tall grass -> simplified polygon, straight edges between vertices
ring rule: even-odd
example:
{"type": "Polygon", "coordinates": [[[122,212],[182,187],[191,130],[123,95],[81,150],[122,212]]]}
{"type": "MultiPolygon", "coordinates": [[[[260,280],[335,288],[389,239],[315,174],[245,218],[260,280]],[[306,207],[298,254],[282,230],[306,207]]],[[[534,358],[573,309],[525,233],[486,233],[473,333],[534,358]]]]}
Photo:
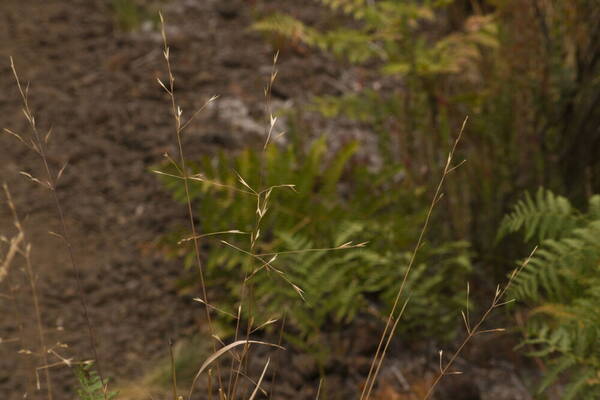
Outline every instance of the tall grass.
{"type": "MultiPolygon", "coordinates": [[[[174,84],[175,78],[172,71],[170,59],[170,50],[167,41],[163,16],[159,13],[161,22],[161,32],[163,40],[163,54],[165,61],[168,74],[168,87],[158,78],[158,82],[168,95],[171,103],[171,111],[174,123],[175,135],[179,152],[179,167],[174,161],[173,163],[177,168],[184,183],[185,190],[187,201],[187,208],[190,226],[191,236],[194,246],[194,252],[199,275],[200,279],[202,298],[205,305],[206,319],[213,342],[213,349],[216,353],[218,340],[215,336],[206,288],[204,273],[200,256],[199,240],[196,229],[191,201],[189,195],[189,179],[188,170],[182,144],[182,135],[185,129],[193,119],[195,115],[199,112],[215,98],[212,98],[186,121],[182,121],[182,109],[178,106],[174,92],[175,90],[174,84]]],[[[219,392],[223,387],[220,370],[220,363],[217,359],[217,374],[219,382],[219,392]]]]}
{"type": "MultiPolygon", "coordinates": [[[[242,281],[242,296],[238,310],[234,341],[217,349],[200,368],[187,398],[191,398],[193,387],[201,373],[207,370],[209,364],[231,351],[233,356],[229,369],[229,381],[225,398],[237,398],[237,382],[242,373],[243,366],[251,344],[256,343],[264,344],[268,343],[249,340],[253,328],[253,318],[251,312],[245,332],[241,331],[241,309],[244,304],[250,278],[263,270],[275,271],[287,284],[292,285],[301,300],[303,291],[286,278],[285,272],[274,265],[275,260],[283,253],[275,251],[267,254],[260,254],[253,252],[260,237],[260,224],[269,208],[269,198],[273,190],[283,188],[294,188],[293,184],[285,184],[277,187],[253,188],[238,173],[238,180],[241,188],[229,186],[220,182],[209,181],[201,175],[190,176],[186,170],[181,135],[183,129],[189,122],[182,123],[182,111],[176,103],[168,48],[164,27],[164,20],[161,16],[165,58],[170,82],[166,84],[159,80],[159,84],[167,93],[171,101],[172,114],[175,121],[177,142],[180,154],[179,166],[168,156],[170,161],[181,175],[175,177],[183,179],[192,237],[185,239],[194,241],[194,253],[201,277],[202,301],[208,314],[217,308],[210,305],[206,297],[206,283],[200,260],[198,240],[208,236],[226,234],[241,234],[245,233],[235,229],[221,232],[198,234],[193,221],[192,202],[190,196],[189,181],[197,181],[231,189],[256,198],[256,219],[253,229],[249,234],[250,240],[248,251],[240,248],[224,240],[221,243],[256,260],[260,265],[242,281]],[[238,347],[244,347],[240,354],[234,354],[233,350],[238,347]]],[[[411,268],[422,245],[434,209],[443,195],[442,190],[445,181],[449,174],[462,165],[464,161],[454,165],[453,160],[455,152],[463,134],[467,122],[466,118],[449,154],[442,175],[428,210],[426,218],[413,252],[408,267],[401,283],[374,356],[365,384],[359,398],[365,400],[370,398],[387,351],[408,301],[400,305],[400,300],[404,294],[411,268]]],[[[513,273],[505,288],[497,290],[490,307],[474,326],[470,326],[468,312],[464,314],[467,336],[458,349],[444,366],[440,354],[440,374],[435,380],[425,398],[429,398],[433,393],[438,383],[444,376],[456,373],[450,369],[455,359],[474,336],[483,333],[498,332],[502,329],[480,329],[492,311],[505,304],[504,295],[513,278],[519,273],[520,268],[513,273]]],[[[276,119],[270,111],[270,92],[277,74],[276,66],[277,56],[275,54],[273,66],[265,91],[266,117],[265,142],[263,148],[263,155],[272,136],[276,119]]],[[[322,249],[310,249],[304,251],[332,251],[364,246],[367,243],[349,244],[338,247],[322,249]]],[[[250,397],[254,399],[269,363],[268,361],[250,397]]],[[[219,382],[219,393],[223,392],[222,382],[219,382]]],[[[199,111],[192,113],[191,120],[199,111]]],[[[320,393],[321,384],[316,392],[320,393]]],[[[221,372],[217,371],[218,378],[221,372]]]]}
{"type": "Polygon", "coordinates": [[[57,186],[67,166],[65,163],[58,171],[52,171],[49,165],[47,154],[47,145],[51,137],[52,129],[50,128],[43,137],[37,126],[35,116],[30,108],[28,95],[29,89],[29,84],[23,87],[19,78],[14,62],[11,56],[10,61],[11,68],[22,102],[22,110],[30,129],[29,137],[6,128],[5,132],[13,136],[32,151],[37,154],[45,172],[45,177],[35,177],[25,172],[20,173],[35,183],[50,191],[60,224],[60,233],[52,233],[61,239],[65,244],[71,268],[75,276],[77,294],[85,321],[91,351],[93,355],[93,360],[98,370],[100,380],[104,388],[104,396],[106,400],[106,386],[101,364],[98,356],[97,341],[87,304],[86,295],[82,287],[81,272],[79,265],[75,259],[72,243],[67,227],[62,204],[57,193],[57,186]]]}
{"type": "MultiPolygon", "coordinates": [[[[46,337],[42,320],[42,310],[40,305],[37,284],[37,277],[35,273],[31,258],[31,252],[32,246],[28,241],[8,187],[5,183],[3,187],[8,205],[12,214],[14,226],[17,230],[17,235],[10,240],[10,246],[8,252],[3,261],[0,271],[0,282],[6,277],[9,268],[16,254],[21,255],[25,262],[25,272],[31,291],[34,309],[35,321],[39,343],[39,348],[38,353],[42,363],[41,367],[36,368],[36,386],[39,391],[41,387],[38,372],[43,369],[47,396],[48,400],[53,400],[52,382],[49,370],[50,366],[48,359],[48,355],[49,349],[47,345],[46,337]]],[[[24,346],[22,334],[20,340],[24,346]]]]}
{"type": "MultiPolygon", "coordinates": [[[[183,111],[177,100],[170,50],[165,29],[165,22],[161,13],[160,20],[167,81],[157,80],[168,97],[170,114],[173,122],[173,135],[178,151],[177,157],[165,156],[179,174],[170,176],[181,180],[184,186],[190,235],[183,240],[193,242],[194,257],[200,284],[200,297],[196,299],[203,304],[208,332],[211,337],[212,354],[199,365],[185,398],[178,393],[176,367],[176,356],[170,347],[171,385],[173,400],[183,399],[192,400],[199,380],[206,375],[206,398],[218,400],[242,398],[253,400],[261,393],[267,393],[262,387],[272,359],[267,359],[258,377],[254,379],[248,376],[248,362],[253,344],[282,349],[282,332],[278,344],[255,339],[256,332],[269,325],[275,324],[278,319],[271,319],[263,323],[256,321],[252,313],[253,301],[252,279],[261,273],[270,272],[283,284],[290,285],[298,295],[298,301],[303,301],[303,290],[288,279],[284,270],[275,263],[286,250],[263,253],[256,251],[258,243],[261,239],[261,224],[270,207],[271,195],[275,190],[294,190],[293,182],[275,186],[253,187],[238,173],[238,186],[229,186],[219,182],[208,182],[203,176],[190,173],[183,140],[186,129],[197,115],[217,97],[212,97],[186,120],[183,111]],[[235,234],[247,235],[249,240],[245,249],[221,239],[220,244],[249,257],[256,263],[256,267],[239,283],[242,295],[235,316],[236,326],[233,340],[227,344],[218,336],[213,321],[213,314],[222,311],[210,303],[201,250],[200,239],[235,234]],[[256,218],[252,230],[246,233],[236,229],[220,232],[200,232],[197,226],[189,186],[198,182],[226,187],[254,199],[256,218]],[[249,393],[242,395],[242,379],[250,382],[249,393]],[[222,360],[227,355],[231,357],[228,368],[223,366],[222,360]],[[248,317],[242,318],[243,306],[248,317]]],[[[39,156],[46,175],[42,178],[23,173],[29,179],[52,193],[61,229],[58,235],[66,245],[71,267],[75,273],[78,296],[84,316],[94,362],[98,371],[104,400],[111,398],[98,355],[96,338],[81,281],[81,271],[75,259],[61,203],[57,194],[57,186],[65,167],[54,173],[49,166],[46,147],[51,132],[42,137],[28,102],[28,86],[22,86],[11,58],[11,66],[23,103],[23,111],[31,131],[30,139],[9,129],[4,130],[15,137],[39,156]]],[[[444,185],[449,175],[465,162],[454,163],[454,157],[467,123],[466,118],[450,151],[418,237],[408,265],[387,318],[361,392],[356,394],[360,400],[370,400],[378,377],[405,309],[410,306],[410,300],[401,301],[405,296],[410,299],[407,284],[413,265],[427,233],[433,212],[443,195],[444,185]]],[[[463,315],[467,336],[446,363],[440,350],[439,373],[423,399],[431,398],[443,377],[459,373],[452,369],[455,360],[472,338],[478,334],[498,332],[502,329],[483,329],[483,325],[494,310],[508,303],[504,295],[514,279],[525,266],[527,261],[511,274],[507,284],[503,287],[498,286],[490,306],[473,326],[468,308],[463,315]]],[[[45,367],[49,364],[34,276],[30,262],[28,244],[25,251],[18,249],[25,257],[29,279],[32,287],[41,352],[45,367]]],[[[266,114],[265,141],[263,147],[263,156],[270,142],[278,133],[274,131],[276,119],[270,108],[270,92],[277,75],[276,54],[265,92],[266,114]]],[[[298,252],[322,252],[343,251],[367,246],[364,242],[348,242],[335,247],[299,250],[298,252]]],[[[48,399],[52,400],[51,380],[48,369],[44,367],[48,399]]],[[[20,236],[24,235],[12,204],[9,200],[20,236]]],[[[275,378],[271,378],[273,386],[267,396],[271,398],[275,390],[275,378]]],[[[316,389],[316,398],[321,395],[323,380],[316,389]]],[[[281,332],[285,329],[282,321],[281,332]]]]}

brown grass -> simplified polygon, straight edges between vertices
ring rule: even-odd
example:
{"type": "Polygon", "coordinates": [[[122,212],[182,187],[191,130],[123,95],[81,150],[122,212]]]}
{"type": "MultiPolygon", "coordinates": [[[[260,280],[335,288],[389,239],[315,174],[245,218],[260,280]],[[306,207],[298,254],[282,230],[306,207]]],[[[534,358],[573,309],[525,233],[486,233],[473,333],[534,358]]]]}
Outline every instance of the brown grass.
{"type": "MultiPolygon", "coordinates": [[[[258,188],[252,187],[238,174],[240,188],[209,181],[198,175],[191,175],[188,169],[183,143],[183,134],[190,123],[205,107],[217,98],[211,97],[185,121],[175,94],[175,82],[163,16],[160,15],[164,57],[168,79],[166,83],[158,79],[159,84],[168,96],[178,151],[177,162],[166,153],[166,158],[175,166],[179,175],[170,175],[183,181],[190,235],[181,241],[193,241],[194,257],[200,283],[200,297],[196,299],[204,305],[206,321],[212,344],[212,353],[202,364],[195,375],[186,398],[191,400],[199,380],[206,373],[208,398],[213,399],[213,364],[216,370],[216,390],[218,400],[232,400],[237,398],[241,379],[248,379],[253,383],[253,389],[247,399],[252,400],[261,392],[266,393],[261,386],[270,364],[270,357],[266,362],[258,379],[254,381],[246,374],[251,345],[260,345],[283,349],[281,343],[285,322],[281,324],[278,344],[250,339],[253,332],[278,321],[274,319],[256,327],[253,317],[248,318],[246,327],[242,326],[242,308],[246,300],[251,314],[251,278],[263,270],[274,271],[276,276],[291,286],[302,300],[302,290],[287,278],[285,272],[274,264],[278,256],[287,252],[258,253],[254,251],[261,236],[261,222],[268,211],[271,192],[280,189],[295,189],[292,184],[258,188]],[[204,267],[201,259],[200,239],[209,236],[225,234],[249,234],[248,249],[243,249],[221,239],[221,244],[254,259],[259,265],[240,282],[242,295],[236,316],[229,312],[236,320],[235,338],[227,345],[218,337],[214,326],[212,312],[222,312],[209,303],[204,267]],[[256,198],[256,219],[252,232],[246,233],[235,229],[221,232],[205,233],[198,232],[190,192],[190,183],[195,181],[228,188],[256,198]],[[220,360],[227,355],[231,357],[226,386],[220,360]]],[[[61,204],[57,195],[57,185],[66,165],[55,173],[50,170],[46,154],[46,147],[51,131],[42,138],[28,103],[28,88],[21,85],[15,66],[11,58],[11,66],[23,103],[23,111],[31,131],[29,141],[21,134],[5,128],[7,133],[15,137],[39,156],[45,170],[45,177],[41,178],[22,173],[33,182],[42,186],[52,193],[61,229],[58,235],[66,245],[72,269],[75,273],[78,295],[86,322],[90,345],[103,387],[103,393],[106,400],[108,391],[97,352],[96,340],[84,293],[81,286],[80,269],[74,257],[61,204]]],[[[410,306],[410,293],[405,293],[409,276],[428,229],[433,212],[443,195],[442,191],[447,177],[464,163],[453,164],[454,155],[463,135],[467,121],[466,117],[450,151],[441,177],[427,211],[426,217],[384,327],[359,399],[364,400],[370,399],[388,350],[405,309],[410,306]]],[[[18,233],[9,243],[9,251],[0,266],[0,282],[6,276],[15,256],[20,253],[25,259],[27,276],[32,290],[40,349],[39,353],[42,359],[48,399],[52,400],[52,388],[48,355],[51,350],[47,347],[43,328],[34,272],[31,263],[30,248],[6,186],[5,190],[18,233]]],[[[461,373],[452,369],[454,361],[473,337],[480,334],[498,332],[503,329],[481,329],[491,312],[509,302],[504,299],[505,293],[518,273],[527,265],[530,256],[520,267],[515,269],[504,288],[498,287],[491,304],[475,325],[471,326],[469,310],[463,315],[467,336],[446,363],[440,350],[439,373],[423,396],[424,400],[431,398],[438,384],[444,376],[461,373]]],[[[267,118],[263,151],[276,134],[273,130],[277,119],[271,112],[270,93],[277,74],[275,55],[272,69],[265,92],[266,114],[267,118]]],[[[170,342],[171,397],[175,400],[180,398],[175,367],[175,356],[170,342]]],[[[336,247],[303,250],[298,252],[335,251],[362,247],[367,244],[349,242],[336,247]]],[[[276,360],[269,397],[275,392],[275,380],[278,364],[276,360]]],[[[316,398],[320,397],[322,380],[317,390],[316,398]]],[[[69,360],[61,359],[59,363],[71,365],[69,360]]]]}
{"type": "Polygon", "coordinates": [[[7,273],[8,267],[16,254],[21,255],[25,261],[25,271],[32,295],[35,315],[35,320],[39,342],[39,349],[38,353],[42,361],[42,365],[36,369],[36,386],[39,391],[41,388],[38,372],[41,368],[44,372],[47,396],[48,400],[53,400],[52,383],[49,370],[50,366],[48,359],[48,354],[49,350],[46,344],[46,339],[42,319],[42,313],[39,301],[37,285],[37,278],[34,272],[31,259],[31,244],[27,242],[25,232],[18,216],[17,211],[11,196],[8,186],[4,183],[3,187],[8,205],[12,214],[14,226],[17,230],[17,235],[11,239],[9,251],[3,263],[7,273]]]}
{"type": "Polygon", "coordinates": [[[85,321],[94,362],[104,389],[104,398],[107,400],[107,390],[97,349],[96,338],[87,305],[87,300],[82,287],[80,268],[75,259],[70,238],[66,224],[62,205],[57,194],[57,185],[67,165],[66,163],[56,172],[52,172],[48,161],[46,147],[52,133],[51,129],[42,137],[37,125],[35,116],[29,106],[28,94],[29,84],[23,87],[19,78],[14,62],[11,56],[11,69],[19,91],[23,105],[22,110],[30,128],[30,134],[28,139],[23,135],[6,128],[5,132],[15,137],[32,151],[38,155],[43,167],[45,174],[44,178],[35,177],[25,172],[20,172],[33,182],[40,185],[51,192],[60,224],[60,233],[52,233],[62,239],[66,246],[70,264],[76,278],[77,296],[80,302],[85,321]]]}

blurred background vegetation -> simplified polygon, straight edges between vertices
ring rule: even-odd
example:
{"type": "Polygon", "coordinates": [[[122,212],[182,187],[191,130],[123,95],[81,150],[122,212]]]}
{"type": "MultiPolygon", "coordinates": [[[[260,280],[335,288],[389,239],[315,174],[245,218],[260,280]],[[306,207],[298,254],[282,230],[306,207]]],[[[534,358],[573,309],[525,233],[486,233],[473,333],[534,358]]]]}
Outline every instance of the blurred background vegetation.
{"type": "MultiPolygon", "coordinates": [[[[299,302],[293,288],[271,273],[253,276],[255,299],[263,321],[287,309],[291,340],[326,358],[319,346],[319,332],[343,330],[369,308],[380,319],[386,314],[403,274],[432,192],[439,180],[451,144],[466,115],[470,119],[456,158],[468,162],[450,178],[410,284],[411,303],[401,330],[450,341],[462,327],[457,313],[466,306],[465,281],[474,280],[481,289],[474,296],[482,302],[488,292],[534,244],[542,243],[530,269],[521,276],[513,291],[529,314],[523,329],[523,348],[537,347],[531,354],[549,361],[553,371],[541,385],[540,392],[555,382],[560,373],[575,369],[563,398],[597,398],[600,386],[600,331],[598,198],[591,195],[600,191],[600,6],[593,0],[472,1],[320,0],[326,23],[316,27],[284,12],[256,13],[252,29],[259,32],[275,51],[323,52],[331,55],[341,64],[366,67],[371,72],[360,85],[335,95],[315,96],[304,109],[288,111],[288,116],[313,111],[328,119],[357,121],[376,137],[380,165],[374,166],[356,156],[357,142],[332,151],[324,138],[311,142],[302,128],[292,124],[287,145],[270,145],[264,154],[260,148],[248,148],[232,159],[222,154],[200,160],[192,168],[206,180],[194,186],[192,197],[197,203],[202,232],[215,232],[236,229],[250,233],[255,221],[255,200],[244,195],[236,171],[254,188],[294,183],[297,190],[274,190],[268,215],[261,223],[261,241],[256,253],[335,247],[351,240],[369,241],[367,248],[284,256],[280,259],[291,282],[305,290],[306,303],[299,302]],[[510,233],[524,230],[526,243],[510,233]],[[588,212],[576,211],[589,203],[588,212]]],[[[241,298],[239,281],[256,268],[256,261],[217,242],[207,245],[209,282],[227,290],[217,299],[230,311],[241,298]]],[[[191,249],[174,245],[182,236],[177,233],[163,239],[172,254],[187,256],[189,266],[193,264],[191,249]]],[[[177,200],[186,201],[180,181],[166,177],[164,181],[177,200]]],[[[233,234],[230,242],[243,249],[249,238],[233,234]]]]}
{"type": "Polygon", "coordinates": [[[329,118],[340,115],[367,122],[379,136],[382,155],[388,163],[398,163],[406,168],[409,182],[433,187],[444,164],[448,145],[466,115],[471,119],[460,153],[471,165],[453,183],[444,215],[451,234],[469,238],[481,256],[494,252],[491,246],[497,225],[507,206],[524,190],[544,186],[569,195],[580,206],[597,189],[600,143],[598,57],[599,48],[598,7],[593,1],[355,1],[323,1],[324,12],[349,14],[353,17],[347,24],[318,31],[287,15],[270,15],[260,19],[253,26],[277,43],[284,39],[305,44],[331,53],[353,64],[368,65],[390,79],[384,88],[371,88],[368,84],[352,93],[316,98],[315,108],[329,118]]]}
{"type": "MultiPolygon", "coordinates": [[[[534,358],[546,376],[530,388],[538,399],[551,399],[550,390],[562,399],[599,399],[600,390],[600,111],[600,5],[597,0],[313,0],[321,12],[312,19],[277,2],[245,0],[217,0],[214,7],[224,20],[233,20],[240,6],[250,10],[251,22],[243,28],[280,57],[319,57],[355,74],[350,86],[338,76],[327,95],[315,94],[307,83],[305,101],[277,109],[275,116],[285,121],[286,132],[273,131],[273,141],[242,139],[237,147],[215,133],[217,145],[186,164],[194,178],[189,191],[200,234],[221,233],[202,238],[201,254],[219,335],[226,341],[236,335],[236,315],[241,305],[241,322],[263,327],[270,339],[281,336],[290,350],[314,358],[319,378],[341,355],[366,336],[369,344],[359,350],[371,355],[406,271],[451,147],[467,115],[468,123],[455,157],[455,165],[467,160],[447,180],[399,304],[411,299],[397,330],[404,343],[451,347],[465,333],[461,310],[477,314],[488,305],[499,283],[538,245],[538,249],[508,294],[517,300],[500,317],[521,354],[534,358]],[[349,141],[343,128],[360,126],[360,135],[349,141]],[[326,135],[316,126],[333,126],[326,135]]],[[[128,73],[147,65],[160,50],[158,10],[173,4],[174,0],[113,0],[104,3],[120,47],[126,36],[148,39],[154,51],[139,57],[128,73]]],[[[197,292],[198,280],[194,250],[185,219],[179,227],[155,240],[160,254],[185,262],[176,287],[184,298],[197,292]]],[[[193,337],[174,346],[174,367],[182,385],[192,382],[198,361],[211,352],[205,340],[193,337]]],[[[188,202],[179,165],[170,160],[154,167],[164,188],[177,202],[188,202]]],[[[123,399],[140,397],[137,387],[165,389],[170,383],[170,359],[141,378],[140,383],[120,391],[123,399]]],[[[103,398],[98,375],[91,364],[76,371],[82,399],[103,398]]],[[[244,110],[243,118],[265,118],[265,133],[278,125],[270,114],[271,93],[267,92],[266,116],[244,110]]],[[[194,97],[196,86],[210,79],[189,71],[200,56],[183,59],[194,97]]],[[[120,138],[125,146],[161,154],[170,148],[160,141],[151,146],[120,138]]],[[[185,53],[187,37],[183,30],[171,29],[174,53],[185,53]]],[[[152,90],[132,92],[132,103],[145,99],[164,100],[152,90]]],[[[236,53],[218,61],[246,75],[236,53]]],[[[122,60],[111,57],[108,67],[119,71],[122,60]]],[[[135,128],[147,129],[157,122],[152,118],[135,128]]],[[[219,41],[215,57],[228,51],[219,41]]],[[[156,163],[150,156],[138,165],[156,163]]],[[[149,75],[162,76],[151,66],[149,75]]]]}

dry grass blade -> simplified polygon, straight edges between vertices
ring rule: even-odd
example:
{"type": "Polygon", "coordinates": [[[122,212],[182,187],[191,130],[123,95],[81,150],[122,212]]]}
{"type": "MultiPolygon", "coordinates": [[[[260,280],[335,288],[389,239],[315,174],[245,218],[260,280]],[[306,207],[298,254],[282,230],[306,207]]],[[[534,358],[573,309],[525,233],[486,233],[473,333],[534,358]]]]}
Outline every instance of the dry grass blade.
{"type": "Polygon", "coordinates": [[[323,378],[321,378],[319,382],[319,383],[316,395],[315,400],[319,400],[322,386],[323,382],[323,378]]]}
{"type": "Polygon", "coordinates": [[[270,362],[270,358],[268,358],[264,368],[258,381],[253,392],[250,397],[249,400],[254,400],[254,399],[258,392],[260,388],[260,386],[267,370],[270,362]]]}
{"type": "Polygon", "coordinates": [[[234,171],[236,174],[239,182],[245,187],[252,193],[256,195],[258,195],[258,194],[243,178],[237,171],[234,171]]]}
{"type": "Polygon", "coordinates": [[[237,187],[230,185],[224,184],[220,182],[212,180],[207,179],[200,174],[196,174],[188,177],[189,180],[198,181],[206,184],[224,189],[232,190],[233,191],[250,195],[254,196],[258,195],[255,192],[241,189],[237,187]]]}
{"type": "Polygon", "coordinates": [[[236,230],[227,230],[229,231],[224,231],[208,233],[185,238],[178,241],[177,244],[180,245],[186,242],[197,239],[213,236],[225,234],[243,234],[247,235],[249,233],[236,230]]]}
{"type": "Polygon", "coordinates": [[[8,274],[10,268],[12,264],[12,262],[18,251],[19,246],[24,239],[24,235],[23,232],[19,231],[16,236],[10,239],[9,248],[6,255],[2,261],[0,265],[0,283],[5,279],[8,274]]]}
{"type": "Polygon", "coordinates": [[[196,374],[194,378],[188,395],[188,399],[192,398],[193,391],[199,378],[209,365],[234,348],[241,345],[259,344],[274,347],[281,349],[285,349],[283,347],[276,344],[261,341],[249,340],[238,340],[220,349],[214,353],[203,363],[201,367],[196,374]]]}
{"type": "Polygon", "coordinates": [[[9,134],[13,136],[27,147],[31,149],[32,149],[31,145],[26,142],[22,137],[22,136],[15,132],[7,128],[4,128],[4,131],[9,134]]]}
{"type": "MultiPolygon", "coordinates": [[[[31,290],[33,300],[37,331],[38,336],[40,343],[40,354],[44,366],[48,366],[48,352],[45,335],[42,323],[42,316],[39,301],[36,281],[31,260],[31,245],[25,241],[25,235],[8,187],[5,183],[3,186],[7,202],[13,217],[14,224],[18,231],[17,236],[11,240],[11,245],[2,267],[6,266],[6,271],[3,267],[0,271],[8,272],[8,267],[16,254],[21,254],[25,260],[25,270],[31,290]],[[19,246],[23,243],[23,249],[19,246]]],[[[48,368],[44,368],[48,400],[53,400],[52,387],[52,382],[48,368]]],[[[39,391],[41,387],[39,382],[38,371],[41,367],[36,368],[36,376],[37,388],[39,391]]],[[[0,282],[2,281],[0,275],[0,282]]]]}
{"type": "Polygon", "coordinates": [[[237,319],[238,317],[217,307],[210,304],[207,304],[203,299],[199,298],[193,298],[193,300],[202,304],[222,314],[229,316],[230,318],[237,319]]]}
{"type": "Polygon", "coordinates": [[[254,333],[272,324],[277,322],[280,319],[274,318],[272,318],[254,328],[250,333],[254,333]]]}
{"type": "Polygon", "coordinates": [[[158,174],[156,175],[161,175],[173,178],[181,179],[185,179],[181,176],[180,176],[163,172],[163,171],[156,170],[152,170],[152,172],[158,174]]]}
{"type": "Polygon", "coordinates": [[[40,185],[46,189],[52,189],[52,186],[50,182],[45,182],[39,179],[24,171],[20,171],[19,173],[24,176],[28,178],[31,181],[35,183],[40,185]]]}
{"type": "Polygon", "coordinates": [[[202,106],[195,111],[194,112],[190,118],[181,126],[181,130],[182,132],[185,130],[198,114],[202,112],[207,106],[215,101],[220,96],[216,95],[214,95],[206,101],[202,106]]]}
{"type": "Polygon", "coordinates": [[[352,244],[352,242],[348,242],[336,247],[324,248],[315,248],[296,250],[285,251],[265,253],[254,254],[258,257],[275,256],[293,254],[298,254],[314,252],[326,252],[338,250],[346,250],[351,249],[362,248],[366,246],[369,242],[363,242],[355,244],[352,244]]]}
{"type": "Polygon", "coordinates": [[[260,191],[259,193],[261,196],[264,192],[271,194],[269,193],[273,191],[272,190],[280,188],[286,188],[291,190],[295,192],[297,192],[296,187],[296,185],[292,184],[281,184],[277,185],[274,185],[260,191]]]}

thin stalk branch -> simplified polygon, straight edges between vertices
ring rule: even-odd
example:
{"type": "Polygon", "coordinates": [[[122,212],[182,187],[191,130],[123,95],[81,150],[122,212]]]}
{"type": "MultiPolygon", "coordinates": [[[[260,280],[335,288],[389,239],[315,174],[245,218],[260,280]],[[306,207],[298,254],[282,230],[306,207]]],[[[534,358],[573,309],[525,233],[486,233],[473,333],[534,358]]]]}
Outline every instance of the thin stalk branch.
{"type": "Polygon", "coordinates": [[[394,327],[398,322],[391,323],[395,320],[394,316],[397,310],[407,282],[418,252],[421,247],[425,234],[427,231],[433,210],[440,199],[442,195],[441,191],[446,178],[453,169],[452,162],[456,149],[462,137],[468,118],[468,116],[463,122],[457,138],[448,156],[444,170],[426,215],[426,218],[413,251],[411,257],[387,320],[370,367],[366,382],[361,393],[360,400],[368,400],[371,390],[377,377],[376,369],[381,363],[385,356],[384,349],[385,343],[389,341],[394,332],[394,327]]]}
{"type": "MultiPolygon", "coordinates": [[[[217,345],[214,336],[215,331],[213,325],[210,311],[203,268],[200,256],[200,249],[197,231],[194,221],[194,215],[189,187],[189,183],[190,177],[186,165],[186,160],[183,149],[182,138],[182,132],[185,126],[182,123],[182,111],[177,105],[174,90],[174,84],[175,78],[173,74],[170,59],[170,52],[167,40],[165,28],[165,24],[163,16],[159,13],[161,24],[161,31],[164,49],[163,54],[165,59],[169,81],[168,88],[159,80],[159,82],[169,96],[171,104],[171,111],[175,125],[175,133],[179,154],[180,163],[186,198],[187,208],[192,240],[194,245],[194,254],[200,280],[201,292],[205,306],[206,318],[209,330],[213,338],[212,343],[214,352],[217,352],[217,345]]],[[[219,390],[223,389],[220,367],[220,361],[217,359],[217,378],[219,385],[219,390]]]]}
{"type": "Polygon", "coordinates": [[[80,268],[75,259],[70,238],[67,229],[62,205],[57,194],[57,182],[63,169],[56,175],[52,174],[46,153],[46,147],[48,135],[42,140],[38,129],[36,123],[35,117],[30,108],[28,98],[28,85],[24,90],[21,84],[12,57],[10,59],[12,71],[23,102],[23,112],[29,124],[33,137],[31,143],[34,151],[40,156],[46,175],[46,180],[47,187],[51,192],[60,223],[61,235],[67,249],[70,265],[75,275],[78,298],[80,302],[86,325],[91,348],[98,372],[99,377],[104,389],[103,391],[105,400],[107,400],[106,387],[101,365],[98,355],[96,339],[89,314],[86,298],[82,285],[80,268]]]}
{"type": "MultiPolygon", "coordinates": [[[[42,322],[41,309],[39,301],[36,279],[33,269],[31,259],[31,245],[26,242],[24,229],[21,224],[14,204],[7,185],[3,184],[5,195],[14,220],[14,224],[18,231],[18,235],[24,243],[24,249],[19,249],[19,241],[16,245],[18,250],[23,256],[25,260],[25,270],[31,290],[36,320],[37,331],[40,343],[40,353],[44,365],[48,365],[48,349],[46,344],[46,340],[42,322]]],[[[49,371],[47,368],[44,372],[46,383],[47,396],[48,400],[53,400],[52,387],[52,383],[49,371]]]]}
{"type": "Polygon", "coordinates": [[[538,247],[535,247],[526,260],[516,269],[512,273],[506,285],[501,289],[497,287],[494,297],[490,306],[482,316],[475,326],[468,330],[467,335],[461,344],[444,367],[441,366],[442,361],[440,355],[440,372],[430,387],[423,400],[429,399],[434,392],[438,384],[445,375],[452,374],[449,370],[466,345],[469,343],[472,338],[478,334],[492,332],[490,333],[503,331],[503,329],[498,329],[480,330],[480,328],[488,318],[492,311],[511,302],[512,301],[501,301],[514,280],[519,274],[528,264],[536,251],[538,247]]]}

